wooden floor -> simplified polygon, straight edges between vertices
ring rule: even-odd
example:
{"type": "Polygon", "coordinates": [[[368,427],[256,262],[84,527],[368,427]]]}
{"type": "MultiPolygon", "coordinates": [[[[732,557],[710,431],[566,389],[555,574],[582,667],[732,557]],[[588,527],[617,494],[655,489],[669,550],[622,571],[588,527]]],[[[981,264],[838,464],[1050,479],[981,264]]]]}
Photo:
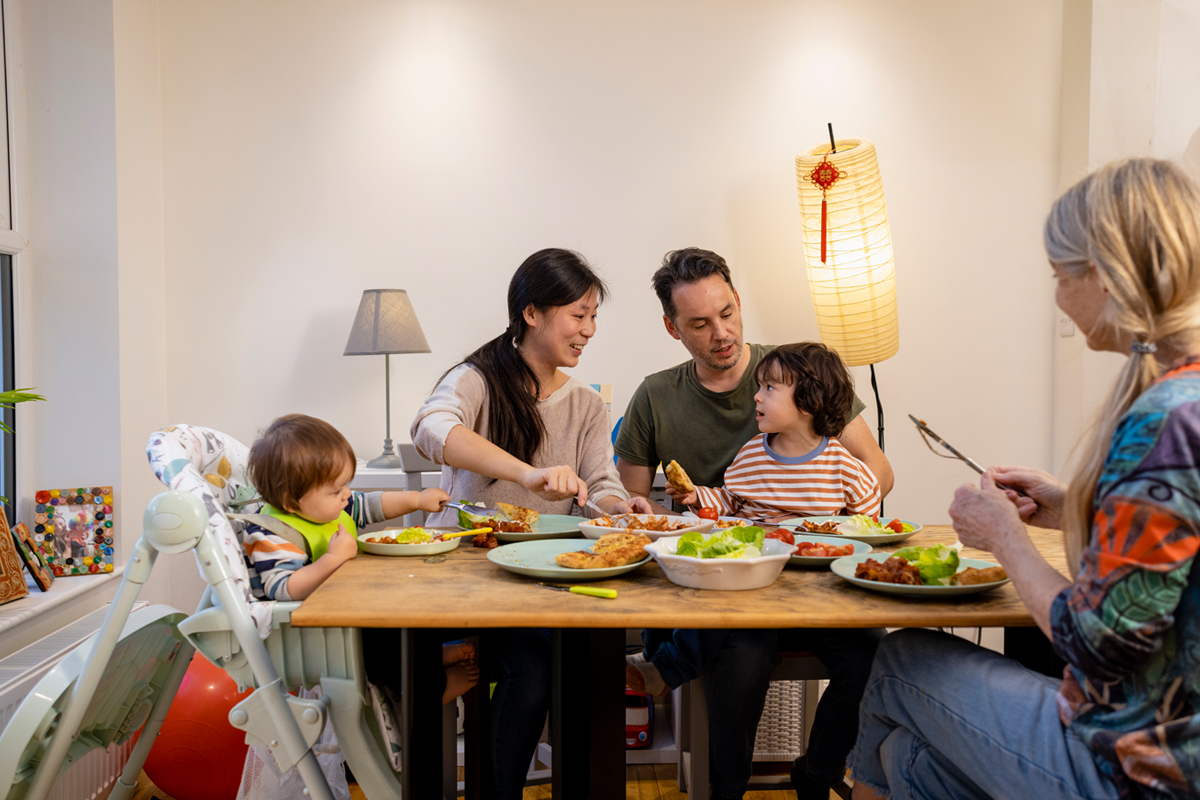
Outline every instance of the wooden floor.
{"type": "MultiPolygon", "coordinates": [[[[677,790],[675,765],[671,764],[627,766],[626,800],[686,800],[687,796],[677,790]]],[[[140,777],[137,788],[132,796],[132,800],[173,800],[156,788],[143,771],[140,777]]],[[[751,791],[744,796],[745,800],[795,800],[796,794],[791,790],[776,790],[772,791],[751,791]]],[[[525,788],[524,800],[546,800],[551,797],[549,784],[525,788]]],[[[351,800],[366,800],[356,784],[350,784],[351,800]]],[[[836,795],[831,794],[831,800],[837,800],[836,795]]]]}

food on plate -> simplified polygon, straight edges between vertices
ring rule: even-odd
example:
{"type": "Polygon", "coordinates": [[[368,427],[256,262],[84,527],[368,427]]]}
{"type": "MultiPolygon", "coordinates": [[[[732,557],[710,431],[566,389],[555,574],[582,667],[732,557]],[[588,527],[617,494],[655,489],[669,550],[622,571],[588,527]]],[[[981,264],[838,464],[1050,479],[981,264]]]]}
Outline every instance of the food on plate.
{"type": "Polygon", "coordinates": [[[938,545],[930,547],[907,547],[896,551],[895,556],[906,560],[918,568],[922,581],[926,585],[950,585],[959,565],[958,550],[944,545],[938,545]]]}
{"type": "Polygon", "coordinates": [[[501,502],[494,503],[495,508],[503,514],[509,521],[523,523],[528,526],[531,531],[537,528],[540,515],[538,511],[531,509],[501,502]]]}
{"type": "Polygon", "coordinates": [[[596,569],[622,566],[643,560],[646,556],[645,546],[651,542],[650,538],[642,534],[628,533],[610,533],[599,538],[587,551],[576,551],[561,553],[555,557],[556,565],[573,569],[596,569]]]}
{"type": "Polygon", "coordinates": [[[435,537],[419,526],[391,531],[381,531],[374,537],[368,537],[364,541],[374,544],[414,544],[429,543],[440,537],[435,537]]]}
{"type": "Polygon", "coordinates": [[[719,521],[719,514],[718,509],[710,507],[700,507],[695,514],[702,519],[707,519],[715,521],[719,521]]]}
{"type": "Polygon", "coordinates": [[[498,540],[493,532],[484,532],[476,535],[472,540],[473,546],[478,548],[491,549],[499,546],[498,540]]]}
{"type": "Polygon", "coordinates": [[[676,547],[675,555],[705,559],[718,558],[756,558],[761,556],[765,538],[763,528],[756,526],[746,526],[727,529],[707,536],[697,532],[685,533],[680,537],[676,547]]]}
{"type": "Polygon", "coordinates": [[[766,533],[764,537],[777,539],[786,543],[787,544],[795,544],[795,539],[793,533],[783,528],[777,528],[766,533]]]}
{"type": "Polygon", "coordinates": [[[819,523],[806,520],[801,520],[801,526],[806,532],[839,535],[840,533],[838,529],[839,522],[835,521],[830,521],[819,523]]]}
{"type": "Polygon", "coordinates": [[[953,576],[953,583],[957,585],[971,585],[996,582],[1006,580],[1008,576],[1003,567],[997,566],[981,569],[967,567],[953,576]]]}
{"type": "Polygon", "coordinates": [[[843,535],[875,535],[897,533],[906,533],[915,530],[914,526],[901,522],[899,530],[887,524],[881,524],[878,520],[864,514],[860,514],[849,517],[845,520],[838,523],[836,527],[836,532],[843,535]]]}
{"type": "Polygon", "coordinates": [[[688,476],[685,470],[675,460],[671,460],[664,469],[664,474],[669,485],[678,492],[682,494],[687,494],[695,491],[695,485],[688,476]]]}
{"type": "Polygon", "coordinates": [[[613,517],[605,516],[587,521],[591,524],[602,527],[609,527],[627,530],[645,530],[655,532],[667,532],[689,527],[695,524],[694,520],[677,517],[659,516],[650,516],[640,517],[636,515],[627,514],[613,517]]]}
{"type": "Polygon", "coordinates": [[[482,527],[492,527],[494,531],[509,533],[528,533],[535,529],[540,515],[537,511],[504,503],[494,503],[495,508],[485,514],[474,514],[458,509],[457,519],[459,526],[465,530],[482,527]]]}
{"type": "Polygon", "coordinates": [[[881,563],[874,559],[868,558],[856,566],[855,577],[860,579],[885,583],[921,586],[922,582],[918,568],[904,559],[892,555],[885,561],[881,563]]]}
{"type": "Polygon", "coordinates": [[[801,542],[796,543],[798,550],[792,555],[806,557],[829,558],[841,557],[853,554],[855,547],[851,544],[840,546],[823,543],[801,542]]]}
{"type": "Polygon", "coordinates": [[[752,521],[739,519],[730,519],[722,520],[718,519],[715,526],[717,528],[745,527],[753,524],[752,521]]]}

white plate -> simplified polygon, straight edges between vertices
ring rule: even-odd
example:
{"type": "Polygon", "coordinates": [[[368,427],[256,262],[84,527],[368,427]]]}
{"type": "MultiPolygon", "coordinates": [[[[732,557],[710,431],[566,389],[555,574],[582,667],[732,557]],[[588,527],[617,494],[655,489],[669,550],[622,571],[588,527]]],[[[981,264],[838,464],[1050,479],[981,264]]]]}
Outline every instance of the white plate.
{"type": "Polygon", "coordinates": [[[705,559],[675,554],[680,536],[671,536],[656,540],[646,547],[659,563],[667,577],[676,584],[692,588],[712,590],[746,590],[762,588],[770,585],[776,580],[796,548],[777,539],[765,539],[763,549],[763,555],[757,558],[739,559],[705,559]]]}
{"type": "MultiPolygon", "coordinates": [[[[678,516],[668,516],[672,522],[697,520],[695,524],[669,531],[652,531],[634,527],[609,527],[592,524],[592,520],[583,520],[578,523],[579,530],[589,539],[598,539],[605,534],[617,532],[637,532],[648,536],[652,541],[666,537],[678,536],[688,532],[698,532],[705,533],[712,529],[715,523],[711,520],[702,520],[678,516]]],[[[660,518],[667,515],[625,514],[616,516],[627,518],[635,518],[642,520],[653,518],[660,518]]]]}
{"type": "MultiPolygon", "coordinates": [[[[894,543],[905,540],[918,532],[922,529],[922,525],[902,518],[900,521],[915,526],[913,531],[902,533],[871,534],[855,535],[832,533],[814,533],[810,535],[834,536],[846,539],[851,539],[874,545],[894,543]]],[[[782,521],[779,525],[791,528],[795,527],[798,532],[807,533],[802,526],[803,520],[819,524],[832,521],[845,521],[849,517],[841,516],[809,516],[807,517],[798,517],[782,521]]],[[[890,522],[892,518],[882,518],[880,522],[890,522]]]]}
{"type": "MultiPolygon", "coordinates": [[[[872,556],[868,554],[847,556],[833,561],[830,567],[833,572],[849,582],[867,589],[892,594],[929,597],[963,595],[977,593],[1001,586],[1009,582],[1007,578],[1001,581],[963,586],[917,586],[886,583],[855,578],[854,573],[857,565],[872,556]]],[[[959,571],[971,567],[978,569],[999,566],[995,562],[961,557],[959,571]]],[[[881,561],[886,560],[886,554],[876,554],[876,560],[881,561]]]]}
{"type": "Polygon", "coordinates": [[[801,542],[832,545],[842,547],[849,545],[854,548],[852,555],[857,555],[870,553],[874,550],[871,545],[843,537],[812,534],[797,530],[794,534],[797,550],[788,563],[803,566],[827,566],[842,556],[824,557],[802,556],[798,554],[801,542]]]}
{"type": "Polygon", "coordinates": [[[630,572],[648,562],[651,556],[634,563],[616,567],[593,569],[575,569],[558,566],[554,558],[561,553],[579,550],[586,550],[592,546],[592,542],[584,539],[556,539],[531,541],[505,545],[489,550],[487,554],[488,559],[502,568],[517,574],[541,579],[568,582],[599,580],[630,572]]]}
{"type": "MultiPolygon", "coordinates": [[[[389,556],[426,556],[447,552],[456,548],[460,542],[463,537],[417,544],[385,544],[368,542],[367,538],[376,538],[386,536],[392,531],[405,530],[402,528],[394,528],[361,534],[357,538],[365,552],[373,554],[389,556]]],[[[457,531],[457,528],[427,528],[432,533],[457,531]]]]}
{"type": "MultiPolygon", "coordinates": [[[[559,515],[543,514],[539,516],[537,529],[530,532],[496,532],[497,539],[501,542],[514,542],[571,537],[578,536],[578,529],[577,524],[581,518],[568,515],[559,515]]],[[[459,526],[456,530],[467,530],[459,526]]]]}

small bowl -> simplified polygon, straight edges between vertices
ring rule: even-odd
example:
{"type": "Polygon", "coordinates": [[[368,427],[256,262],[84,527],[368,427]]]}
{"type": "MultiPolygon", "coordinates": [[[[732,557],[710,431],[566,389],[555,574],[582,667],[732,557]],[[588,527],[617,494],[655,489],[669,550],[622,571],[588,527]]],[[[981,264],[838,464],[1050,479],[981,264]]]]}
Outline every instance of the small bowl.
{"type": "Polygon", "coordinates": [[[771,585],[778,577],[797,548],[777,539],[765,539],[762,557],[746,559],[704,559],[674,554],[680,537],[672,536],[659,539],[646,547],[672,582],[689,588],[732,591],[758,589],[771,585]]]}
{"type": "MultiPolygon", "coordinates": [[[[605,534],[617,532],[636,532],[644,534],[653,541],[665,537],[675,537],[688,532],[697,532],[706,533],[714,527],[715,521],[695,519],[695,523],[668,531],[654,531],[634,526],[630,527],[613,527],[596,525],[590,520],[584,520],[578,523],[578,527],[585,537],[591,539],[598,539],[605,534]]],[[[694,518],[678,516],[635,514],[615,515],[621,519],[635,519],[640,522],[651,519],[661,519],[665,517],[673,523],[682,522],[691,523],[694,518]]]]}

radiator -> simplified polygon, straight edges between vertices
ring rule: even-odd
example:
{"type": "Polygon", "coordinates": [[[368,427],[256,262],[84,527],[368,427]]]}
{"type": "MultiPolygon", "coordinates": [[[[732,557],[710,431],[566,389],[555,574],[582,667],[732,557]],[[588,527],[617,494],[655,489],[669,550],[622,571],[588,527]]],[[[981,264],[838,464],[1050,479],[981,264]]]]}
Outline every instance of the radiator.
{"type": "MultiPolygon", "coordinates": [[[[98,630],[108,609],[107,605],[60,629],[0,661],[0,728],[5,727],[25,696],[29,694],[40,679],[66,654],[98,630]]],[[[106,795],[121,773],[132,749],[132,738],[121,745],[115,745],[104,751],[94,750],[72,765],[58,777],[48,796],[49,800],[95,800],[106,795]]],[[[134,610],[147,606],[145,602],[135,604],[134,610]]]]}

